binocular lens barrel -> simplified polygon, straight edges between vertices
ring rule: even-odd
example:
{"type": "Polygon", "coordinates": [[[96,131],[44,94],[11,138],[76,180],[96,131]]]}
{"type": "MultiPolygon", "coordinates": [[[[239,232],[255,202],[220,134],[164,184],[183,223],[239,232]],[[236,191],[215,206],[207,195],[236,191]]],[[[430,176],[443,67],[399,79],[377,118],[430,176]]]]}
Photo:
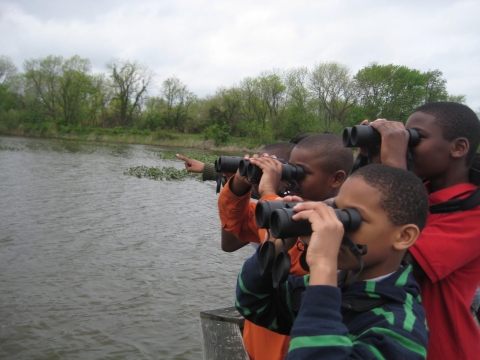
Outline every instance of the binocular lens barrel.
{"type": "MultiPolygon", "coordinates": [[[[343,145],[346,147],[364,147],[380,145],[381,143],[381,136],[379,132],[375,129],[369,125],[356,125],[358,126],[348,127],[344,129],[342,136],[343,145]]],[[[417,130],[413,129],[405,129],[409,134],[409,139],[408,146],[411,147],[416,146],[418,143],[420,138],[417,130]]]]}
{"type": "MultiPolygon", "coordinates": [[[[281,179],[288,182],[295,181],[302,179],[305,175],[303,167],[299,165],[295,165],[289,164],[285,162],[281,159],[276,159],[282,162],[282,174],[281,179]]],[[[263,171],[257,166],[250,163],[249,162],[247,170],[247,179],[253,184],[259,184],[260,181],[263,174],[263,171]]]]}
{"type": "Polygon", "coordinates": [[[218,172],[224,172],[235,173],[239,167],[240,161],[243,160],[243,157],[231,156],[220,156],[215,162],[215,171],[218,172]]]}
{"type": "Polygon", "coordinates": [[[283,239],[292,237],[307,236],[312,233],[311,225],[308,220],[302,220],[296,221],[292,220],[292,216],[296,213],[293,209],[277,209],[271,214],[270,221],[270,225],[271,233],[274,238],[281,238],[283,239]]]}
{"type": "Polygon", "coordinates": [[[268,201],[258,201],[255,210],[255,217],[258,228],[270,228],[270,218],[273,212],[278,209],[285,208],[292,208],[300,202],[268,201]]]}
{"type": "Polygon", "coordinates": [[[351,142],[354,147],[361,147],[379,145],[381,142],[381,136],[379,132],[375,129],[370,126],[353,126],[351,133],[351,142]]]}
{"type": "MultiPolygon", "coordinates": [[[[282,208],[273,211],[269,220],[270,224],[271,233],[273,237],[283,239],[292,237],[307,236],[312,235],[311,223],[307,220],[303,220],[295,221],[291,219],[295,212],[292,208],[282,208]]],[[[334,209],[337,217],[344,227],[345,231],[355,231],[360,227],[361,221],[361,217],[358,211],[354,209],[342,209],[344,210],[334,209]]]]}

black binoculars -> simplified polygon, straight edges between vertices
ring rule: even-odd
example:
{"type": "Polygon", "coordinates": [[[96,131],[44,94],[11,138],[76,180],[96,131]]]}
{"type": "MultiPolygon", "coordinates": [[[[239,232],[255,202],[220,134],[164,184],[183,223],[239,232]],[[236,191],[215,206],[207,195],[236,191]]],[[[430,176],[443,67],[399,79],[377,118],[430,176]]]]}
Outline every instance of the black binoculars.
{"type": "MultiPolygon", "coordinates": [[[[342,135],[343,145],[346,147],[364,147],[380,145],[381,143],[381,134],[375,129],[369,125],[356,125],[358,126],[349,127],[345,128],[342,135]]],[[[409,134],[409,139],[408,146],[412,147],[416,146],[419,142],[420,138],[418,131],[414,129],[405,129],[409,134]]]]}
{"type": "Polygon", "coordinates": [[[239,167],[240,162],[244,160],[244,158],[243,157],[233,156],[220,156],[219,158],[215,160],[214,167],[216,172],[220,172],[220,173],[224,172],[231,173],[236,173],[239,167]]]}
{"type": "MultiPolygon", "coordinates": [[[[251,184],[259,184],[263,173],[262,169],[246,160],[242,157],[232,156],[220,156],[215,162],[215,172],[227,172],[234,173],[239,170],[240,175],[246,177],[251,184]]],[[[304,176],[304,169],[299,165],[293,165],[289,164],[282,159],[275,159],[282,163],[282,175],[281,179],[288,182],[293,182],[302,179],[304,176]]]]}
{"type": "MultiPolygon", "coordinates": [[[[292,208],[300,202],[263,201],[257,203],[255,214],[257,225],[261,228],[270,228],[273,237],[283,239],[292,237],[307,236],[312,234],[311,223],[307,220],[293,221],[292,216],[296,213],[292,208]]],[[[275,246],[272,242],[267,240],[261,246],[258,257],[259,264],[262,274],[266,271],[272,271],[273,286],[276,287],[287,280],[290,271],[291,261],[290,256],[283,246],[282,251],[275,258],[275,246]]],[[[334,209],[337,217],[344,226],[345,231],[355,231],[361,226],[361,217],[359,213],[356,209],[334,209]]],[[[334,203],[324,202],[330,206],[335,207],[334,203]]],[[[302,257],[305,263],[305,256],[302,257]]]]}
{"type": "MultiPolygon", "coordinates": [[[[292,216],[296,213],[292,208],[300,202],[265,201],[256,203],[255,215],[256,221],[258,228],[269,228],[273,237],[282,239],[292,237],[307,236],[311,235],[312,231],[310,222],[306,220],[293,221],[292,216]]],[[[344,227],[345,231],[353,231],[357,230],[361,223],[361,217],[359,213],[356,209],[334,209],[337,217],[344,227]]],[[[333,207],[333,203],[325,203],[328,205],[333,207]]]]}
{"type": "MultiPolygon", "coordinates": [[[[294,182],[302,179],[305,175],[303,167],[299,165],[294,165],[286,163],[283,159],[275,159],[282,163],[282,171],[281,180],[289,182],[294,182]]],[[[247,172],[246,176],[249,182],[253,184],[259,184],[262,176],[263,172],[261,168],[251,163],[249,163],[247,167],[247,172]]]]}

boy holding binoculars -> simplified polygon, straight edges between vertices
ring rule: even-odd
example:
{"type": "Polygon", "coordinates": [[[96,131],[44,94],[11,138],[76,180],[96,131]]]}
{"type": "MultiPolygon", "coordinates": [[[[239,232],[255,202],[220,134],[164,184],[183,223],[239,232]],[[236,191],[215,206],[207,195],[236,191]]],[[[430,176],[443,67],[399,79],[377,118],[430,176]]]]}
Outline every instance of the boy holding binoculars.
{"type": "MultiPolygon", "coordinates": [[[[289,164],[302,167],[305,175],[297,181],[298,188],[291,190],[293,194],[313,200],[325,200],[336,195],[351,169],[353,162],[353,152],[343,146],[341,137],[333,134],[320,134],[306,137],[295,145],[289,157],[289,164]]],[[[255,220],[255,211],[256,203],[250,201],[251,183],[238,172],[226,184],[219,196],[219,213],[223,229],[233,234],[239,239],[244,241],[260,243],[264,241],[266,233],[265,229],[259,229],[255,220]]],[[[275,360],[284,358],[288,349],[289,337],[279,335],[266,329],[258,328],[246,320],[243,337],[245,346],[251,359],[260,360],[270,359],[275,360]]],[[[264,156],[249,159],[251,163],[261,168],[263,172],[258,188],[261,197],[260,201],[273,200],[278,197],[277,190],[281,184],[282,164],[274,158],[264,156]]],[[[307,273],[299,264],[300,252],[297,245],[288,250],[292,261],[291,273],[301,275],[307,273]]],[[[268,151],[268,154],[283,157],[279,153],[268,151]]]]}
{"type": "Polygon", "coordinates": [[[258,252],[245,262],[238,278],[236,303],[238,311],[252,322],[283,334],[291,334],[291,339],[287,359],[344,359],[348,358],[375,359],[425,359],[428,339],[424,310],[420,302],[419,288],[412,275],[412,266],[402,260],[406,251],[416,240],[426,221],[428,209],[428,199],[420,179],[408,171],[383,165],[371,165],[354,172],[341,188],[334,202],[338,209],[353,209],[359,212],[362,221],[358,230],[345,232],[343,224],[339,220],[334,209],[320,202],[304,202],[296,205],[293,220],[308,220],[311,224],[312,236],[302,239],[309,245],[306,258],[311,274],[301,277],[289,276],[288,281],[275,289],[272,284],[272,273],[267,271],[262,276],[259,265],[258,252]],[[367,250],[360,260],[343,244],[345,236],[357,245],[367,250]],[[340,269],[348,280],[356,273],[356,281],[341,288],[336,285],[340,269]]]}
{"type": "Polygon", "coordinates": [[[469,360],[478,359],[480,352],[480,331],[470,313],[470,307],[475,293],[480,283],[480,206],[476,205],[468,209],[460,208],[453,212],[438,211],[439,207],[445,209],[445,202],[468,198],[477,188],[479,184],[472,178],[477,176],[471,166],[480,142],[480,122],[475,113],[465,105],[451,102],[438,102],[426,104],[416,109],[405,124],[380,119],[369,124],[381,134],[379,159],[381,163],[405,169],[407,167],[405,155],[407,151],[409,135],[405,129],[415,129],[419,134],[419,143],[411,148],[413,171],[419,178],[426,180],[425,186],[429,195],[430,212],[425,229],[407,255],[407,260],[413,264],[416,271],[416,279],[421,287],[423,303],[426,309],[427,321],[431,334],[427,355],[432,359],[462,359],[469,360]]]}

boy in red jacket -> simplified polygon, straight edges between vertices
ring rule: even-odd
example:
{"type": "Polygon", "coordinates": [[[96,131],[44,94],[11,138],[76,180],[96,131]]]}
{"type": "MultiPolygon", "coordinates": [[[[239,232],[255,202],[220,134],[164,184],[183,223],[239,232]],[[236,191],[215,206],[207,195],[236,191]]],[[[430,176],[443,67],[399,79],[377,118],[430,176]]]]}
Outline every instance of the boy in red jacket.
{"type": "MultiPolygon", "coordinates": [[[[430,332],[428,358],[436,360],[449,359],[477,360],[480,353],[480,332],[469,310],[475,293],[480,283],[480,205],[472,209],[449,213],[429,214],[426,226],[415,244],[410,250],[407,260],[413,263],[417,270],[416,277],[422,291],[422,301],[426,310],[427,322],[430,332]]],[[[413,170],[417,176],[427,181],[425,185],[429,194],[429,206],[455,199],[461,199],[469,196],[477,187],[469,176],[471,164],[480,142],[480,123],[475,113],[465,105],[449,102],[426,103],[418,108],[409,118],[404,128],[403,123],[387,121],[383,119],[374,121],[370,125],[379,131],[382,137],[380,156],[382,163],[407,169],[406,156],[409,135],[404,129],[416,129],[420,136],[420,143],[411,149],[413,170]]]]}

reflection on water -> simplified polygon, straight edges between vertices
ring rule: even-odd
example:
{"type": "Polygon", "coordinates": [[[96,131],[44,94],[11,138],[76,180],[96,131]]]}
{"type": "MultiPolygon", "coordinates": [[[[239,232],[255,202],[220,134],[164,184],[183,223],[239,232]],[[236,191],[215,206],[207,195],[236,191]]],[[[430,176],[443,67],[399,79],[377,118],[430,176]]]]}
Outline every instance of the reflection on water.
{"type": "Polygon", "coordinates": [[[31,359],[111,358],[120,359],[198,359],[202,357],[199,311],[233,305],[236,275],[243,262],[253,251],[248,247],[234,253],[225,253],[220,250],[220,235],[214,183],[203,183],[195,180],[175,181],[156,181],[123,175],[125,169],[139,165],[184,167],[182,162],[158,159],[158,153],[187,151],[147,146],[98,144],[53,140],[0,137],[0,343],[0,358],[31,359]]]}

